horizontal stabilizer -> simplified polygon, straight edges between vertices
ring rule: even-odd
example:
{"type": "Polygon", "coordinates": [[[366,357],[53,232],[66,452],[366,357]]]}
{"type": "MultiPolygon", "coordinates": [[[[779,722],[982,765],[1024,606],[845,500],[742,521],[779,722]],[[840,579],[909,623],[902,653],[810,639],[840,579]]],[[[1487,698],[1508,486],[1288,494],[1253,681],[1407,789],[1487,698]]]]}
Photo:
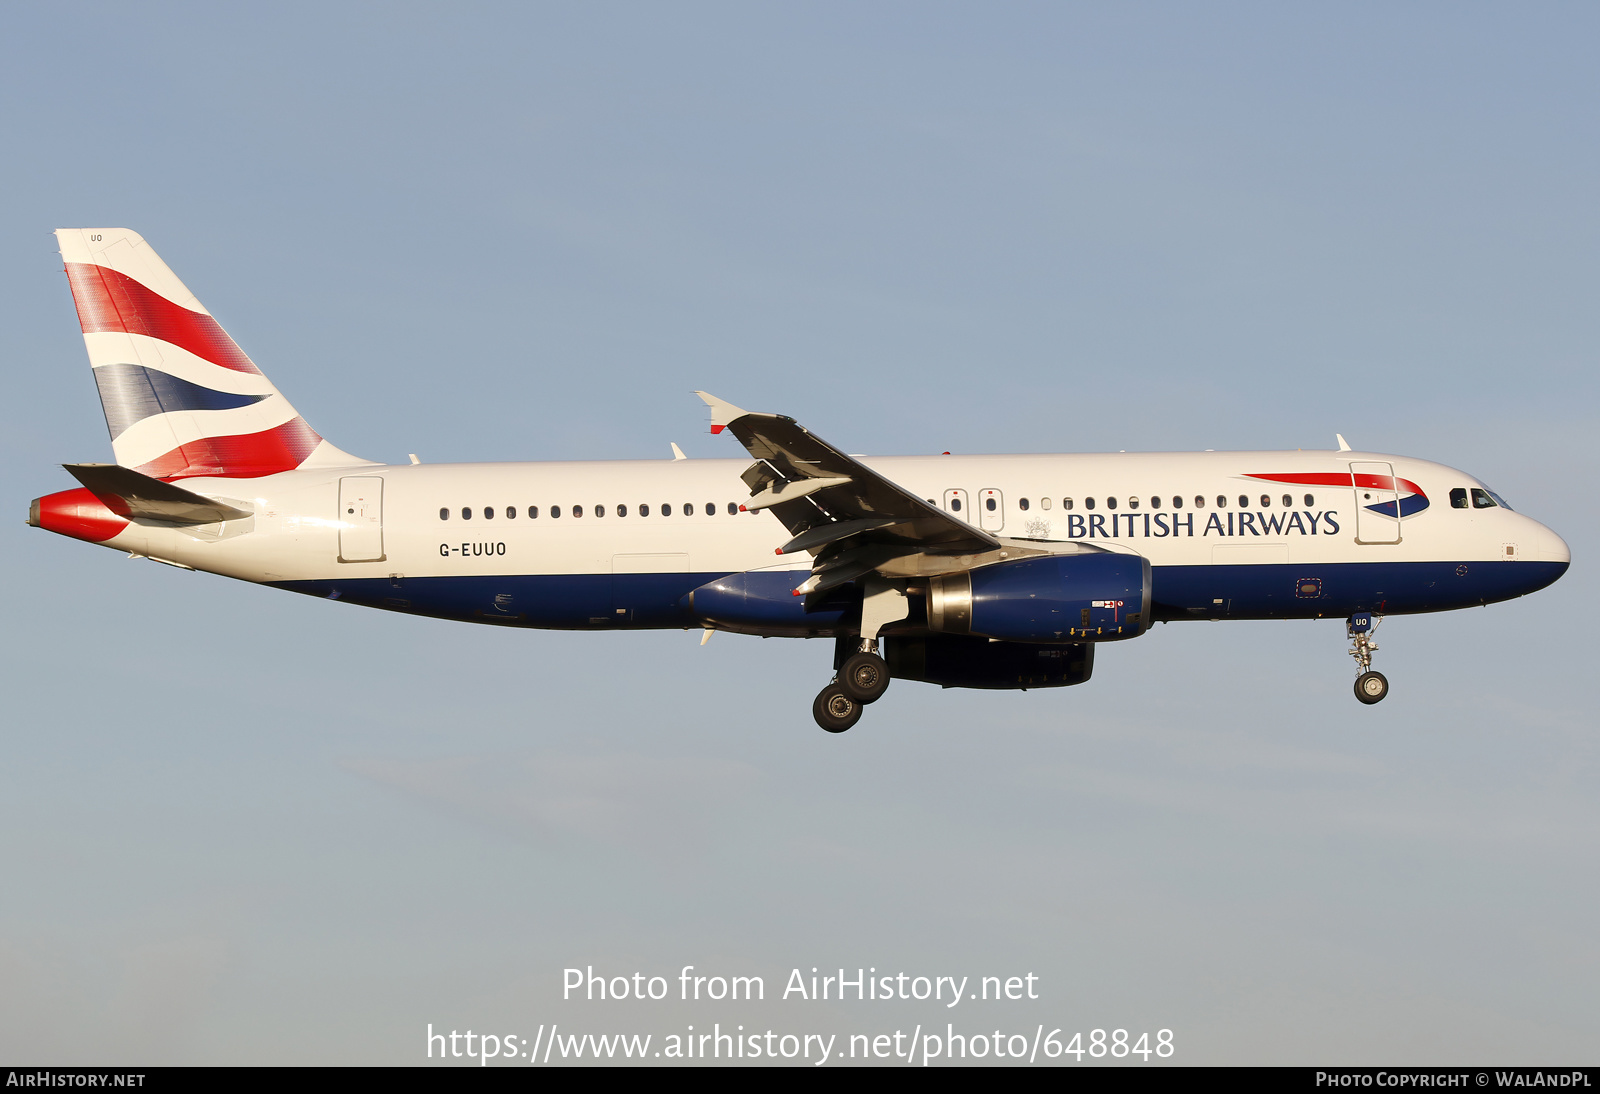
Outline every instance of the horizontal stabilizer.
{"type": "Polygon", "coordinates": [[[114,513],[128,519],[141,518],[188,525],[207,524],[249,517],[251,513],[148,476],[121,465],[89,463],[62,466],[114,513]]]}

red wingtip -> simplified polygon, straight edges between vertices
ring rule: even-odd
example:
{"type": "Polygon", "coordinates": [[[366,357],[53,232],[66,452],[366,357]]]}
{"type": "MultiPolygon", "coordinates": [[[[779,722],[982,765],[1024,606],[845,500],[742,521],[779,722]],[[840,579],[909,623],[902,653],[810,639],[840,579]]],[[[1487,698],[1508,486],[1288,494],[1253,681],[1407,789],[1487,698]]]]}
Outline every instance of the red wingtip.
{"type": "Polygon", "coordinates": [[[748,512],[746,506],[741,504],[739,507],[739,512],[748,512]]]}
{"type": "Polygon", "coordinates": [[[721,424],[713,424],[710,428],[710,432],[713,434],[718,434],[726,428],[726,426],[721,424]]]}
{"type": "Polygon", "coordinates": [[[793,590],[791,595],[798,596],[802,595],[798,588],[793,590]]]}
{"type": "Polygon", "coordinates": [[[780,548],[775,549],[775,554],[780,556],[783,554],[783,550],[780,548]]]}

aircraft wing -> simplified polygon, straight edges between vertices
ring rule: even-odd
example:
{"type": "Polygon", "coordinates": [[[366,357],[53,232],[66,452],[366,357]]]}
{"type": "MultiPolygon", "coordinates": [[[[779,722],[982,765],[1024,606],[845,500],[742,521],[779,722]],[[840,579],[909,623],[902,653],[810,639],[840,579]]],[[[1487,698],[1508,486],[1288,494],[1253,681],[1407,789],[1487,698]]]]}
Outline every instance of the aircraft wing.
{"type": "Polygon", "coordinates": [[[789,416],[746,411],[704,392],[695,392],[712,409],[712,433],[728,429],[756,461],[742,476],[753,494],[745,509],[770,508],[794,537],[779,549],[780,555],[806,550],[817,556],[813,579],[801,587],[804,592],[819,591],[855,579],[891,558],[909,554],[983,554],[1002,547],[995,538],[899,486],[806,430],[789,416]]]}

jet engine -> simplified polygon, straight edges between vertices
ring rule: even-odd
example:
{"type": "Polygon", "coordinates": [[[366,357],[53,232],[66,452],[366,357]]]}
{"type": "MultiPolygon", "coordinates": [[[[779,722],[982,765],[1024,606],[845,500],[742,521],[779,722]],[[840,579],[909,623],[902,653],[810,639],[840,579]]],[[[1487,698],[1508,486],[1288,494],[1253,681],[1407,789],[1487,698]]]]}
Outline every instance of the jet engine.
{"type": "Polygon", "coordinates": [[[929,630],[940,634],[980,636],[1005,642],[1032,643],[1069,643],[1109,641],[1137,637],[1147,629],[1151,618],[1151,570],[1148,560],[1139,555],[1098,552],[1090,554],[1058,555],[1027,558],[930,579],[928,587],[927,616],[929,630]]]}

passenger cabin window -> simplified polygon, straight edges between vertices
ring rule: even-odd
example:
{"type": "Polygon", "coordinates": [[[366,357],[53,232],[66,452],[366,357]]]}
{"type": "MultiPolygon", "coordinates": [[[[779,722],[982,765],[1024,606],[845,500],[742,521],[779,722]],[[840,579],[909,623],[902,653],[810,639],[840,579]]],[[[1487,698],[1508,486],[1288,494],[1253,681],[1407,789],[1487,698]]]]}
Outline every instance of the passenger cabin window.
{"type": "Polygon", "coordinates": [[[709,516],[716,514],[716,506],[714,502],[705,503],[705,514],[709,516]]]}
{"type": "Polygon", "coordinates": [[[1018,499],[1018,505],[1020,510],[1025,511],[1029,510],[1029,501],[1026,497],[1018,499]]]}
{"type": "Polygon", "coordinates": [[[618,504],[616,507],[616,515],[619,517],[626,517],[628,514],[628,509],[626,504],[618,504]]]}
{"type": "Polygon", "coordinates": [[[1496,506],[1496,502],[1487,490],[1479,488],[1472,488],[1471,495],[1474,508],[1478,509],[1491,508],[1496,506]]]}
{"type": "Polygon", "coordinates": [[[505,512],[506,519],[515,519],[517,515],[517,510],[515,506],[507,506],[505,512]]]}
{"type": "Polygon", "coordinates": [[[683,506],[683,514],[686,516],[693,516],[695,511],[693,503],[685,503],[683,506]]]}
{"type": "Polygon", "coordinates": [[[1052,499],[1049,497],[1044,497],[1040,499],[1040,505],[1043,510],[1050,510],[1052,507],[1052,499]]]}
{"type": "Polygon", "coordinates": [[[1106,500],[1106,505],[1108,509],[1115,510],[1117,507],[1117,500],[1114,496],[1106,500]]]}
{"type": "Polygon", "coordinates": [[[1095,500],[1092,496],[1085,499],[1085,508],[1092,511],[1095,507],[1095,500]]]}
{"type": "Polygon", "coordinates": [[[1282,503],[1285,508],[1292,508],[1293,504],[1292,495],[1286,494],[1282,496],[1282,503]]]}
{"type": "Polygon", "coordinates": [[[672,513],[672,508],[670,503],[665,503],[660,506],[661,515],[666,516],[670,516],[672,513]]]}
{"type": "Polygon", "coordinates": [[[1315,506],[1314,495],[1308,493],[1305,495],[1303,500],[1306,507],[1309,508],[1315,506]]]}
{"type": "MultiPolygon", "coordinates": [[[[441,508],[439,511],[439,519],[444,520],[449,520],[449,508],[441,508]]],[[[1462,495],[1462,503],[1459,507],[1465,507],[1465,496],[1464,491],[1459,491],[1462,495]]]]}
{"type": "Polygon", "coordinates": [[[1261,505],[1263,508],[1270,507],[1271,503],[1271,499],[1269,495],[1261,495],[1261,505]]]}
{"type": "Polygon", "coordinates": [[[1181,509],[1183,504],[1182,496],[1175,496],[1172,499],[1172,507],[1175,509],[1181,509]]]}
{"type": "Polygon", "coordinates": [[[571,507],[571,515],[575,518],[581,518],[584,514],[583,507],[580,505],[575,505],[571,507]]]}
{"type": "Polygon", "coordinates": [[[606,512],[606,508],[604,504],[601,504],[593,506],[593,513],[596,518],[603,518],[606,512]]]}
{"type": "Polygon", "coordinates": [[[960,512],[962,508],[962,503],[960,498],[952,498],[950,503],[951,511],[954,512],[960,512]]]}
{"type": "Polygon", "coordinates": [[[1161,498],[1158,496],[1151,496],[1150,503],[1151,507],[1158,509],[1161,507],[1161,498]]]}
{"type": "Polygon", "coordinates": [[[1225,508],[1227,504],[1227,499],[1225,495],[1218,495],[1217,500],[1217,506],[1220,508],[1225,508]]]}
{"type": "Polygon", "coordinates": [[[527,511],[529,519],[536,519],[539,515],[539,508],[536,506],[529,506],[527,511]]]}
{"type": "Polygon", "coordinates": [[[561,506],[550,506],[550,517],[553,519],[557,519],[561,517],[561,506]]]}
{"type": "Polygon", "coordinates": [[[1249,504],[1248,496],[1244,495],[1239,495],[1239,504],[1241,508],[1247,508],[1249,504]]]}
{"type": "MultiPolygon", "coordinates": [[[[728,515],[737,515],[739,510],[737,502],[731,501],[727,503],[727,509],[728,515]]],[[[932,505],[933,503],[931,499],[929,499],[929,504],[932,505]]]]}
{"type": "Polygon", "coordinates": [[[993,512],[997,510],[997,500],[991,497],[985,500],[985,506],[988,511],[993,512]]]}
{"type": "Polygon", "coordinates": [[[1064,510],[1069,511],[1073,509],[1074,505],[1073,498],[1067,497],[1062,499],[1062,506],[1064,510]]]}
{"type": "Polygon", "coordinates": [[[1205,497],[1197,495],[1194,500],[1194,504],[1195,508],[1203,508],[1205,504],[1205,497]]]}
{"type": "Polygon", "coordinates": [[[1138,509],[1140,501],[1140,499],[1136,497],[1131,497],[1128,501],[1128,505],[1130,509],[1138,509]]]}
{"type": "Polygon", "coordinates": [[[1452,508],[1461,509],[1465,509],[1469,507],[1467,490],[1464,488],[1452,488],[1449,495],[1452,508]]]}
{"type": "Polygon", "coordinates": [[[463,520],[470,520],[472,516],[472,509],[464,507],[461,511],[461,516],[463,520]]]}
{"type": "Polygon", "coordinates": [[[484,512],[483,510],[484,519],[493,519],[495,514],[493,507],[485,507],[484,512]]]}

